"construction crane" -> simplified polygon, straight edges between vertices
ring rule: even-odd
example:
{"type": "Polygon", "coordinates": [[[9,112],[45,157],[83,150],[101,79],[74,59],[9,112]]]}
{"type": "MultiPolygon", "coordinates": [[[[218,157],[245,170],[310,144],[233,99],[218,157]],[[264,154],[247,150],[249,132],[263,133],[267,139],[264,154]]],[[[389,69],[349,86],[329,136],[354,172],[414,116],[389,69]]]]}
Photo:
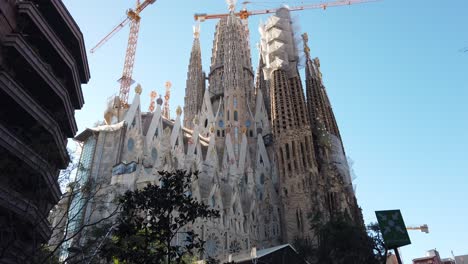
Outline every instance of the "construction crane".
{"type": "MultiPolygon", "coordinates": [[[[381,0],[338,0],[338,1],[318,3],[314,4],[296,6],[287,8],[291,11],[297,11],[309,9],[323,9],[325,10],[330,7],[334,7],[338,6],[349,5],[372,2],[376,2],[381,0]]],[[[244,4],[243,9],[238,12],[234,12],[235,7],[232,0],[229,3],[229,10],[235,14],[238,17],[242,19],[247,19],[251,16],[256,15],[260,15],[274,13],[281,8],[266,9],[260,10],[255,10],[251,11],[247,9],[245,5],[252,2],[247,1],[242,3],[244,4]]],[[[226,17],[230,15],[230,13],[212,14],[200,13],[196,13],[194,16],[195,21],[202,22],[208,19],[218,19],[226,17]]]]}
{"type": "Polygon", "coordinates": [[[425,233],[429,233],[429,229],[427,224],[425,224],[420,226],[414,227],[410,226],[405,228],[408,230],[420,230],[420,231],[425,233]]]}
{"type": "Polygon", "coordinates": [[[165,85],[166,91],[164,98],[164,103],[163,107],[162,114],[165,118],[170,119],[170,110],[169,103],[171,91],[172,84],[170,81],[166,81],[165,85]]]}
{"type": "Polygon", "coordinates": [[[119,79],[120,85],[121,83],[119,96],[120,102],[118,106],[120,108],[128,108],[128,100],[129,88],[133,83],[132,76],[135,58],[137,44],[140,24],[141,19],[140,14],[148,5],[153,4],[157,0],[146,0],[142,3],[140,3],[140,0],[137,0],[135,9],[129,9],[127,12],[127,17],[119,24],[108,34],[94,47],[89,51],[93,53],[104,44],[113,36],[129,23],[130,23],[130,31],[128,41],[123,72],[122,77],[119,79]]]}

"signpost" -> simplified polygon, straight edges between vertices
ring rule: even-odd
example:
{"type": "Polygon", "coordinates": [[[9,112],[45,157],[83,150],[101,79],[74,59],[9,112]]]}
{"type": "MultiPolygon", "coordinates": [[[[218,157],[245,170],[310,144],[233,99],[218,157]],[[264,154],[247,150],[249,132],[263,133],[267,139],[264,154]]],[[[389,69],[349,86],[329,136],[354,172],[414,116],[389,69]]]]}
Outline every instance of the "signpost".
{"type": "Polygon", "coordinates": [[[388,210],[384,211],[375,211],[376,215],[380,228],[385,244],[387,249],[393,249],[397,258],[399,263],[402,264],[401,259],[399,255],[398,248],[399,247],[411,244],[411,242],[405,225],[400,210],[388,210]]]}

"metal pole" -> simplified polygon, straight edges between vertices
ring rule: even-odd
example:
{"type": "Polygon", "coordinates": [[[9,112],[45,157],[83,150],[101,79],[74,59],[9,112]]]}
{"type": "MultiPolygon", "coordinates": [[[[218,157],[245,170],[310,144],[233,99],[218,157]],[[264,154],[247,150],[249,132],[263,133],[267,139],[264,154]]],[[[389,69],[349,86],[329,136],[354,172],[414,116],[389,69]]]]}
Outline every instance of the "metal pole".
{"type": "Polygon", "coordinates": [[[398,248],[395,248],[393,249],[397,258],[397,260],[399,264],[403,264],[402,263],[399,253],[398,248]]]}
{"type": "Polygon", "coordinates": [[[386,264],[388,257],[388,249],[385,247],[384,263],[382,264],[386,264]]]}

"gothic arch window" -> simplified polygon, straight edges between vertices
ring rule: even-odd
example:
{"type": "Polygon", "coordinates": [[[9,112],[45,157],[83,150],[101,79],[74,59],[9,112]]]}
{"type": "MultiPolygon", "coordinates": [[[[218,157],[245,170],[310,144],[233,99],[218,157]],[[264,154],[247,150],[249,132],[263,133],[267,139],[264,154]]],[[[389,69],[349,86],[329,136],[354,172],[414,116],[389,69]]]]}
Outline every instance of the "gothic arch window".
{"type": "Polygon", "coordinates": [[[284,157],[283,152],[281,147],[280,149],[281,163],[284,164],[284,157]]]}
{"type": "Polygon", "coordinates": [[[285,147],[286,151],[286,159],[289,160],[290,158],[289,144],[287,142],[285,147]]]}
{"type": "Polygon", "coordinates": [[[127,143],[127,147],[128,151],[132,152],[134,148],[135,143],[133,138],[129,138],[127,143]]]}
{"type": "Polygon", "coordinates": [[[157,150],[156,148],[152,148],[151,155],[153,162],[155,162],[158,156],[157,150]]]}
{"type": "Polygon", "coordinates": [[[234,121],[238,121],[238,112],[236,111],[234,111],[234,121]]]}
{"type": "Polygon", "coordinates": [[[260,182],[263,186],[265,180],[265,176],[263,172],[260,176],[260,182]]]}
{"type": "Polygon", "coordinates": [[[226,115],[228,122],[230,119],[230,112],[228,109],[227,113],[227,117],[226,115]]]}
{"type": "Polygon", "coordinates": [[[234,108],[237,108],[238,106],[237,97],[238,96],[234,95],[233,102],[234,108]]]}
{"type": "Polygon", "coordinates": [[[205,119],[204,126],[206,129],[208,126],[208,119],[205,119]]]}
{"type": "Polygon", "coordinates": [[[296,220],[297,224],[296,222],[297,226],[297,229],[300,229],[300,223],[299,216],[299,212],[300,211],[296,210],[296,220]]]}
{"type": "Polygon", "coordinates": [[[211,206],[214,207],[215,207],[216,203],[214,195],[211,197],[211,206]]]}
{"type": "Polygon", "coordinates": [[[304,168],[308,167],[307,166],[306,163],[306,159],[304,149],[303,143],[301,141],[301,152],[302,160],[304,168]]]}
{"type": "Polygon", "coordinates": [[[296,153],[295,145],[295,141],[293,141],[292,144],[292,153],[293,159],[295,156],[295,151],[296,153]]]}

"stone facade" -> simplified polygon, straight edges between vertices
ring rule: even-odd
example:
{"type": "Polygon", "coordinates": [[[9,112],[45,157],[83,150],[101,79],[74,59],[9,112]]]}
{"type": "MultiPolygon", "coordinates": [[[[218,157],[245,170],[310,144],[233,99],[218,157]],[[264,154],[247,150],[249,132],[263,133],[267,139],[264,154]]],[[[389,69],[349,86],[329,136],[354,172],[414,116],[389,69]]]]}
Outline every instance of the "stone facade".
{"type": "MultiPolygon", "coordinates": [[[[205,256],[221,257],[254,247],[265,248],[293,241],[297,238],[312,239],[313,231],[309,226],[308,214],[320,213],[328,218],[335,212],[347,212],[356,220],[354,212],[359,212],[352,189],[348,169],[338,130],[321,130],[317,128],[318,115],[312,115],[310,110],[326,104],[328,108],[320,107],[320,118],[331,118],[336,123],[323,87],[316,63],[308,58],[306,72],[307,103],[305,98],[297,64],[298,54],[288,9],[282,8],[261,27],[261,55],[256,84],[252,67],[246,24],[232,13],[219,21],[214,38],[208,89],[205,90],[205,77],[202,69],[200,44],[196,30],[190,61],[186,91],[184,120],[182,120],[182,109],[178,107],[175,120],[170,120],[161,114],[163,101],[159,100],[154,113],[142,113],[139,92],[128,109],[116,109],[111,101],[105,113],[107,125],[85,130],[75,138],[84,145],[83,153],[93,153],[82,157],[83,164],[91,171],[85,178],[104,184],[105,201],[111,201],[126,190],[133,190],[149,183],[158,183],[158,171],[179,169],[200,171],[199,178],[194,180],[191,193],[199,200],[220,211],[221,218],[210,222],[197,222],[188,228],[196,230],[206,242],[205,256]]],[[[94,214],[83,217],[83,223],[109,214],[111,210],[108,206],[93,210],[94,214]]]]}

